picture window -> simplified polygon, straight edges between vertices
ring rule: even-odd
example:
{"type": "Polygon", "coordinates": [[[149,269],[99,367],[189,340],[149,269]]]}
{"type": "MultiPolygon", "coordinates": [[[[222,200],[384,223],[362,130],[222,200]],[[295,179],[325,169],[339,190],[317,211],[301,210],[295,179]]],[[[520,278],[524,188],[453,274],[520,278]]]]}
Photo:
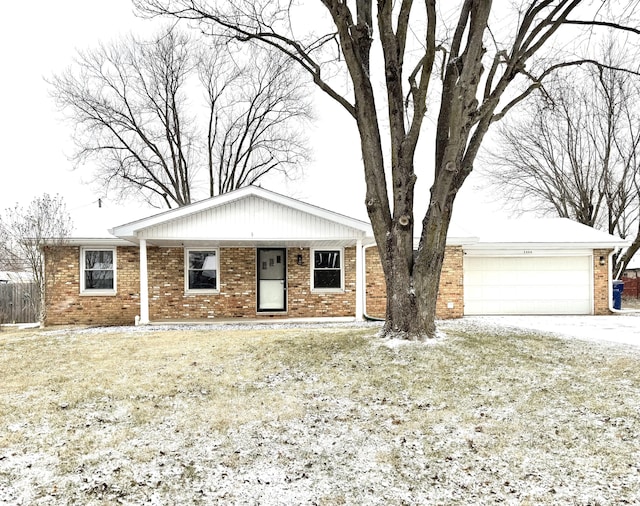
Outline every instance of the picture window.
{"type": "Polygon", "coordinates": [[[219,273],[218,256],[218,250],[213,249],[203,250],[188,249],[186,253],[186,291],[217,291],[219,286],[218,271],[219,273]]]}
{"type": "Polygon", "coordinates": [[[342,289],[343,282],[342,263],[342,250],[315,250],[313,253],[313,289],[320,290],[338,290],[342,289]]]}
{"type": "Polygon", "coordinates": [[[81,293],[115,295],[116,287],[116,252],[114,248],[108,249],[81,249],[81,293]]]}

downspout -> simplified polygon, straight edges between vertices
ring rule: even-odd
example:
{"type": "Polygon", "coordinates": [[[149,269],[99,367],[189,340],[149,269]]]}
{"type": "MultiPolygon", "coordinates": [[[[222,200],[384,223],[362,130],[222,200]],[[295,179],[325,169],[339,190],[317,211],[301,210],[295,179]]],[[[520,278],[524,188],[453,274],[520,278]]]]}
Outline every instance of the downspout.
{"type": "Polygon", "coordinates": [[[622,248],[615,248],[609,253],[608,258],[608,306],[609,310],[613,313],[622,313],[622,311],[614,308],[613,305],[613,278],[612,280],[613,272],[613,268],[612,264],[613,256],[622,248]]]}
{"type": "Polygon", "coordinates": [[[367,300],[366,291],[366,251],[369,247],[378,246],[374,243],[363,247],[362,250],[362,254],[363,258],[362,267],[363,291],[362,289],[363,309],[363,316],[365,320],[372,321],[385,321],[385,318],[382,318],[371,316],[367,313],[367,309],[366,304],[367,300]]]}
{"type": "Polygon", "coordinates": [[[356,321],[362,321],[364,317],[363,303],[364,299],[364,287],[363,276],[364,272],[363,265],[363,256],[362,241],[359,237],[356,242],[356,280],[355,293],[356,297],[355,316],[356,321]]]}

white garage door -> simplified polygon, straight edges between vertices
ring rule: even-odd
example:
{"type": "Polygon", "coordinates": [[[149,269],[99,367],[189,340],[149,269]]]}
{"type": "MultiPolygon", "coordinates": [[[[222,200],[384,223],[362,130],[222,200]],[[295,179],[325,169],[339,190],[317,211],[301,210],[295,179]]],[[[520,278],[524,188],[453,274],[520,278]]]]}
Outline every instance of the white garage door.
{"type": "Polygon", "coordinates": [[[464,314],[470,315],[531,314],[588,314],[592,313],[591,292],[591,256],[553,257],[484,257],[464,256],[464,314]]]}

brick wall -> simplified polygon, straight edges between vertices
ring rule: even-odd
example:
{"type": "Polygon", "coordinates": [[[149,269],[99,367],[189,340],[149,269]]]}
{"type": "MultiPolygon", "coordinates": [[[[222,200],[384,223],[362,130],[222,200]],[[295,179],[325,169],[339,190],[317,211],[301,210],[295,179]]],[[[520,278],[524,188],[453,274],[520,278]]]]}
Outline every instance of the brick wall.
{"type": "MultiPolygon", "coordinates": [[[[463,316],[463,269],[462,264],[463,252],[460,246],[446,246],[436,306],[436,317],[440,319],[458,318],[463,316]],[[454,307],[448,307],[451,303],[454,307]]],[[[371,247],[366,250],[366,312],[369,316],[383,318],[386,311],[386,286],[377,248],[371,247]]]]}
{"type": "Polygon", "coordinates": [[[151,321],[170,320],[190,320],[209,319],[219,317],[232,317],[255,316],[255,304],[250,304],[255,298],[255,248],[221,248],[219,256],[220,270],[219,274],[220,293],[210,294],[185,294],[184,248],[167,248],[149,247],[147,251],[149,280],[149,313],[151,321]]]}
{"type": "Polygon", "coordinates": [[[464,306],[463,265],[463,251],[461,246],[448,246],[445,250],[436,305],[436,312],[437,318],[444,319],[461,318],[464,314],[464,306]],[[454,307],[447,307],[450,305],[454,307]]]}
{"type": "Polygon", "coordinates": [[[148,258],[150,309],[150,320],[199,319],[223,317],[290,317],[355,316],[355,247],[344,249],[345,281],[345,291],[336,293],[316,293],[311,291],[310,278],[310,250],[293,248],[287,251],[287,273],[288,283],[286,312],[257,312],[256,248],[220,248],[220,293],[196,295],[184,293],[184,253],[182,248],[148,248],[148,258]],[[302,266],[297,263],[297,254],[302,254],[302,266]]]}
{"type": "Polygon", "coordinates": [[[386,285],[378,251],[376,245],[365,249],[365,311],[368,316],[379,318],[384,318],[386,313],[386,285]]]}
{"type": "MultiPolygon", "coordinates": [[[[311,292],[310,250],[293,248],[287,252],[288,285],[287,298],[287,311],[283,313],[257,313],[256,248],[220,248],[220,294],[186,294],[184,276],[184,248],[147,247],[149,286],[149,316],[151,321],[174,320],[196,320],[216,318],[267,317],[298,317],[355,316],[355,247],[344,248],[345,290],[340,292],[311,292]],[[302,266],[297,263],[297,255],[302,254],[302,266]]],[[[63,247],[56,276],[48,280],[48,291],[51,295],[48,306],[47,324],[132,324],[139,313],[139,251],[137,247],[117,247],[117,296],[94,296],[80,295],[80,247],[63,247]]]]}
{"type": "Polygon", "coordinates": [[[611,250],[607,249],[594,249],[593,254],[594,290],[594,314],[599,315],[603,315],[610,314],[609,305],[609,284],[610,282],[608,276],[609,269],[608,264],[608,258],[611,250]],[[600,259],[601,255],[605,260],[605,265],[600,265],[600,259]]]}
{"type": "MultiPolygon", "coordinates": [[[[256,316],[256,248],[220,248],[220,294],[185,295],[184,284],[184,248],[166,248],[148,247],[150,317],[152,321],[256,316]]],[[[117,247],[117,294],[113,296],[80,295],[80,247],[66,246],[58,249],[55,269],[49,264],[47,268],[47,325],[70,324],[131,324],[139,313],[139,252],[137,247],[117,247]]],[[[310,249],[290,248],[287,254],[288,283],[287,302],[288,311],[284,314],[258,314],[275,318],[284,317],[355,316],[355,247],[344,249],[345,279],[345,291],[337,293],[315,293],[310,290],[310,249]],[[297,263],[297,254],[302,255],[302,266],[297,263]]],[[[436,309],[438,319],[454,318],[463,316],[463,286],[462,251],[461,247],[446,247],[436,309]]],[[[386,310],[385,283],[376,247],[366,249],[366,310],[368,315],[383,318],[386,310]]],[[[602,255],[608,261],[609,250],[594,250],[594,314],[609,314],[609,294],[608,265],[601,266],[599,260],[602,255]]]]}
{"type": "Polygon", "coordinates": [[[344,292],[312,292],[310,279],[311,275],[311,265],[310,252],[309,248],[301,249],[293,248],[289,250],[287,266],[288,272],[288,317],[323,317],[327,316],[340,317],[355,317],[356,263],[356,247],[344,248],[344,292]],[[297,254],[302,254],[302,265],[297,265],[297,254]]]}
{"type": "Polygon", "coordinates": [[[80,247],[67,246],[57,248],[55,266],[48,260],[46,269],[47,281],[46,289],[47,311],[45,325],[74,324],[90,324],[109,325],[132,324],[139,311],[139,278],[138,274],[139,252],[137,247],[120,247],[116,248],[117,274],[117,292],[115,296],[80,295],[80,247]]]}

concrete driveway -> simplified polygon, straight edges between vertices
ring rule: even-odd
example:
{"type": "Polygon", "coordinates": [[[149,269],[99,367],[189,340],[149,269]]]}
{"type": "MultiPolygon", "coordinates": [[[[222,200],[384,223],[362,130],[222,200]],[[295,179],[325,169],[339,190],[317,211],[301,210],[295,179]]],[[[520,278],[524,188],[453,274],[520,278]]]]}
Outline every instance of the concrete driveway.
{"type": "Polygon", "coordinates": [[[606,316],[501,316],[465,317],[465,320],[473,320],[480,324],[485,324],[503,327],[512,327],[539,331],[587,340],[622,343],[636,346],[640,346],[640,310],[624,310],[620,313],[606,316]]]}

